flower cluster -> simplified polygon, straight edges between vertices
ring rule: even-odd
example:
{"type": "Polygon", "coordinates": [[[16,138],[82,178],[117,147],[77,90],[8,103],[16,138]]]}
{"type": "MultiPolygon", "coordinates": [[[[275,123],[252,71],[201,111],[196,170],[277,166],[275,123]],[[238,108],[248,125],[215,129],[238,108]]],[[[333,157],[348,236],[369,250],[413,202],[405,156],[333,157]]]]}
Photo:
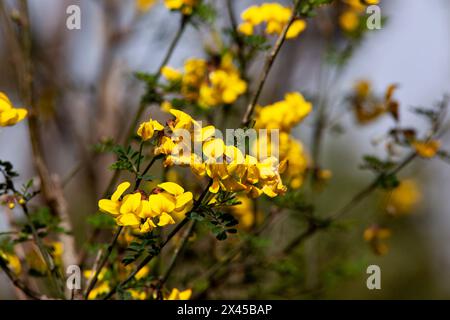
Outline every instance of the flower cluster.
{"type": "Polygon", "coordinates": [[[225,54],[218,64],[210,63],[206,60],[193,58],[189,59],[185,62],[183,72],[177,70],[167,66],[163,67],[162,72],[163,76],[171,83],[180,83],[181,88],[180,91],[184,98],[191,102],[197,103],[200,107],[205,108],[213,107],[225,104],[230,104],[236,101],[247,89],[247,85],[245,81],[241,79],[239,72],[233,63],[231,55],[225,54]]]}
{"type": "Polygon", "coordinates": [[[9,269],[17,275],[20,275],[22,268],[21,263],[19,259],[14,253],[10,253],[2,250],[0,250],[0,259],[5,261],[5,262],[9,269]]]}
{"type": "Polygon", "coordinates": [[[398,107],[399,105],[397,101],[393,99],[393,96],[397,87],[395,84],[389,85],[382,99],[374,95],[371,83],[366,80],[359,80],[354,87],[354,92],[351,99],[356,119],[359,124],[366,124],[378,119],[383,115],[389,113],[397,120],[398,118],[398,107]]]}
{"type": "Polygon", "coordinates": [[[183,188],[177,184],[171,182],[167,182],[159,184],[148,198],[141,190],[121,197],[130,186],[130,182],[123,182],[117,188],[110,199],[101,199],[98,204],[101,211],[110,214],[114,216],[118,225],[123,226],[130,226],[144,233],[152,230],[156,227],[175,223],[175,218],[181,216],[191,208],[193,200],[193,196],[191,192],[184,192],[183,188]]]}
{"type": "Polygon", "coordinates": [[[22,108],[14,108],[14,107],[8,97],[2,92],[0,92],[0,127],[12,126],[23,120],[27,115],[27,110],[22,108]]]}
{"type": "MultiPolygon", "coordinates": [[[[290,185],[293,189],[297,189],[302,185],[304,174],[307,168],[308,162],[301,142],[297,140],[290,135],[292,128],[299,124],[312,110],[312,104],[304,99],[304,97],[298,92],[285,94],[285,99],[264,107],[258,107],[255,128],[280,129],[279,140],[279,158],[283,161],[287,161],[288,165],[284,175],[288,180],[290,185]]],[[[262,145],[271,145],[271,141],[258,141],[258,146],[262,145]]]]}
{"type": "MultiPolygon", "coordinates": [[[[285,7],[278,3],[264,3],[259,6],[255,5],[248,8],[240,15],[243,21],[238,28],[240,32],[246,35],[253,35],[255,31],[255,27],[265,23],[265,33],[269,35],[277,34],[281,34],[281,33],[288,22],[292,13],[292,9],[285,7]]],[[[287,31],[286,38],[289,39],[297,37],[306,27],[306,21],[297,18],[291,25],[287,31]]]]}
{"type": "Polygon", "coordinates": [[[387,195],[386,208],[387,213],[395,216],[408,215],[420,201],[422,197],[422,195],[417,184],[414,180],[406,179],[401,181],[399,185],[387,195]]]}
{"type": "MultiPolygon", "coordinates": [[[[198,0],[164,0],[164,3],[166,7],[170,10],[176,10],[181,12],[185,15],[189,15],[193,13],[193,9],[198,2],[198,0]]],[[[139,10],[144,12],[149,10],[156,2],[156,0],[136,0],[136,5],[139,10]]]]}
{"type": "Polygon", "coordinates": [[[192,294],[192,290],[190,289],[189,289],[182,291],[176,288],[173,288],[169,295],[165,295],[164,298],[164,300],[189,300],[192,294]]]}
{"type": "Polygon", "coordinates": [[[199,123],[187,114],[179,110],[171,109],[170,113],[176,118],[168,121],[169,133],[161,136],[158,144],[155,149],[155,155],[165,155],[164,166],[178,165],[190,167],[193,173],[200,177],[207,176],[213,181],[209,189],[210,193],[217,193],[220,189],[233,192],[244,191],[251,197],[257,197],[263,194],[273,197],[286,191],[281,179],[280,174],[285,168],[284,162],[279,163],[275,157],[267,157],[261,161],[255,157],[243,154],[241,150],[233,145],[226,145],[222,138],[216,136],[216,130],[214,126],[201,127],[199,123]],[[191,151],[191,137],[193,137],[193,142],[202,144],[200,150],[191,151]],[[178,132],[187,133],[188,138],[178,132]]]}
{"type": "Polygon", "coordinates": [[[384,255],[388,252],[389,248],[387,244],[385,243],[386,239],[391,238],[391,230],[387,228],[381,227],[375,225],[365,229],[363,237],[364,239],[370,246],[376,255],[384,255]]]}
{"type": "Polygon", "coordinates": [[[306,117],[312,111],[312,104],[304,99],[304,98],[299,92],[294,92],[285,94],[285,99],[266,106],[262,108],[260,106],[257,111],[257,115],[255,128],[278,129],[281,131],[289,133],[291,129],[306,117]]]}
{"type": "Polygon", "coordinates": [[[164,130],[164,126],[159,123],[159,122],[155,120],[149,119],[149,121],[145,122],[140,125],[138,129],[137,134],[142,140],[142,141],[146,141],[151,139],[156,131],[162,131],[164,130]]]}
{"type": "Polygon", "coordinates": [[[374,5],[379,3],[379,0],[342,0],[345,4],[345,9],[339,17],[339,24],[343,31],[350,33],[354,32],[356,30],[360,27],[362,19],[362,15],[364,14],[365,8],[369,5],[374,5]]]}

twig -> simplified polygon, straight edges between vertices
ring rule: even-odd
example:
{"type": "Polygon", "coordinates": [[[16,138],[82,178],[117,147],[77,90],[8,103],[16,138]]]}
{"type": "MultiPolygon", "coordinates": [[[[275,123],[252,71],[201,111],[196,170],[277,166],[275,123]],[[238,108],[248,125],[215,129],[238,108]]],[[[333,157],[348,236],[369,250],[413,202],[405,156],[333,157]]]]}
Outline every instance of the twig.
{"type": "Polygon", "coordinates": [[[91,291],[95,286],[97,282],[99,274],[105,265],[111,253],[117,242],[118,238],[120,235],[124,227],[123,226],[119,226],[112,240],[108,246],[106,252],[98,265],[98,266],[95,271],[95,273],[93,277],[89,283],[87,288],[84,294],[84,298],[87,299],[91,291]]]}
{"type": "Polygon", "coordinates": [[[191,235],[195,227],[196,223],[196,221],[192,221],[189,226],[188,228],[183,235],[180,242],[179,246],[175,248],[174,252],[168,267],[167,268],[164,274],[160,279],[160,280],[158,285],[160,289],[165,283],[169,277],[175,266],[176,262],[187,243],[189,238],[191,235]]]}
{"type": "Polygon", "coordinates": [[[252,97],[242,120],[242,124],[245,128],[250,124],[253,112],[258,102],[261,93],[269,73],[274,62],[283,44],[286,39],[286,35],[291,25],[297,17],[297,13],[299,9],[302,2],[301,0],[296,0],[293,7],[291,16],[278,37],[274,46],[269,54],[266,59],[262,70],[260,74],[257,86],[253,96],[252,97]]]}
{"type": "Polygon", "coordinates": [[[15,287],[22,291],[23,293],[32,299],[37,300],[41,300],[40,294],[31,289],[26,286],[24,282],[17,277],[8,267],[4,260],[0,258],[0,267],[5,273],[7,277],[8,277],[15,287]]]}
{"type": "Polygon", "coordinates": [[[57,290],[61,297],[64,297],[64,284],[62,280],[61,276],[53,259],[43,243],[34,225],[29,212],[27,205],[23,204],[21,206],[26,217],[30,228],[32,233],[33,238],[42,256],[47,267],[50,272],[50,277],[55,284],[57,290]]]}

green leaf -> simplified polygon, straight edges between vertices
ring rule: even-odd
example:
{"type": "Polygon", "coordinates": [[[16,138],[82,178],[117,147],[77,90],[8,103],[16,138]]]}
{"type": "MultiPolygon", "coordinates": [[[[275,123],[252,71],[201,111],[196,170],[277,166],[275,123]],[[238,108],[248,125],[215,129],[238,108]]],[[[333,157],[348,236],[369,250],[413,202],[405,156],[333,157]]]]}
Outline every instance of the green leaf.
{"type": "Polygon", "coordinates": [[[386,190],[391,190],[396,188],[399,186],[400,182],[396,176],[395,174],[389,174],[385,175],[381,175],[378,181],[378,185],[382,188],[386,190]]]}

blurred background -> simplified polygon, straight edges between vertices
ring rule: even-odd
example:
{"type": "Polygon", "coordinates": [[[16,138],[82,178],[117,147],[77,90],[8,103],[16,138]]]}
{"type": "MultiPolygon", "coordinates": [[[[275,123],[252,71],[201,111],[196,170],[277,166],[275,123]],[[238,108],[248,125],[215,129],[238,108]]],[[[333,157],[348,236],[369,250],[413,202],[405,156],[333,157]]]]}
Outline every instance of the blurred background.
{"type": "MultiPolygon", "coordinates": [[[[98,201],[112,172],[106,170],[113,158],[109,155],[92,154],[92,145],[105,138],[120,137],[138,106],[144,87],[132,76],[135,71],[153,72],[157,69],[178,26],[179,16],[158,4],[144,14],[137,13],[134,0],[111,1],[91,0],[29,0],[34,49],[33,56],[37,76],[35,82],[41,97],[39,107],[44,119],[42,134],[46,159],[53,172],[63,179],[72,172],[77,173],[64,188],[79,245],[86,241],[85,217],[96,212],[98,201]],[[66,7],[72,4],[80,5],[82,15],[81,30],[66,30],[66,7]]],[[[349,231],[315,235],[289,267],[294,269],[280,286],[265,293],[263,284],[254,284],[251,289],[240,291],[231,297],[373,299],[450,298],[450,209],[448,198],[450,187],[450,172],[448,164],[436,159],[432,161],[418,160],[401,173],[401,178],[412,178],[418,181],[423,198],[410,216],[394,222],[389,254],[381,257],[373,255],[362,238],[363,231],[379,212],[380,195],[376,194],[355,209],[350,217],[354,224],[349,231]],[[366,287],[366,267],[371,264],[380,265],[382,272],[382,290],[369,291],[366,287]],[[306,260],[309,265],[309,281],[326,283],[326,290],[306,292],[296,288],[296,283],[304,282],[302,271],[306,260]]],[[[333,114],[342,115],[340,125],[345,129],[341,132],[328,131],[324,139],[323,166],[334,173],[329,186],[321,195],[320,210],[326,212],[338,208],[372,179],[372,173],[353,169],[358,167],[364,154],[383,154],[384,148],[370,143],[395,125],[391,119],[385,118],[369,126],[359,127],[340,101],[352,90],[355,80],[369,79],[377,92],[382,93],[390,83],[400,84],[396,96],[402,107],[401,125],[426,129],[423,120],[408,111],[411,106],[434,106],[450,89],[450,2],[445,0],[391,0],[381,2],[382,15],[388,17],[381,30],[372,31],[357,50],[346,68],[331,84],[330,96],[337,101],[333,114]]],[[[260,102],[264,105],[281,99],[288,90],[312,94],[319,89],[320,51],[324,44],[317,34],[316,26],[312,25],[298,40],[287,42],[271,72],[260,102]]],[[[24,182],[35,175],[26,122],[11,128],[0,128],[0,159],[12,162],[24,182]]],[[[169,63],[173,67],[182,67],[184,60],[190,57],[205,57],[204,49],[217,45],[209,30],[189,26],[169,63]]],[[[15,72],[14,51],[8,44],[5,27],[2,22],[0,36],[0,91],[6,92],[16,106],[24,105],[19,96],[15,72]]],[[[219,13],[214,29],[218,31],[229,26],[224,1],[214,1],[219,13]]],[[[312,116],[295,133],[310,151],[312,116]]],[[[235,0],[235,9],[237,14],[249,6],[263,1],[235,0]]],[[[12,292],[1,274],[0,297],[9,297],[12,292]]],[[[0,207],[0,231],[9,228],[4,207],[0,207]]],[[[157,119],[161,114],[158,106],[151,106],[145,114],[157,119]]],[[[290,227],[283,224],[277,229],[281,238],[290,227]]],[[[259,70],[260,62],[255,62],[249,73],[254,74],[259,70]]],[[[449,149],[449,135],[442,139],[444,149],[449,149]]],[[[14,1],[0,0],[6,6],[14,9],[14,1]]],[[[220,290],[217,297],[227,297],[220,290]]]]}

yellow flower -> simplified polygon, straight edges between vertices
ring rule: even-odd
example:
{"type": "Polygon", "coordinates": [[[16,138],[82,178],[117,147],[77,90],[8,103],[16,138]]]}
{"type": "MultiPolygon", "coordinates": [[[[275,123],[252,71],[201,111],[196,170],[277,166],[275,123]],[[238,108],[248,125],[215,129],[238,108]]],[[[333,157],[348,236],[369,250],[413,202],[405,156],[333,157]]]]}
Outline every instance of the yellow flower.
{"type": "Polygon", "coordinates": [[[256,119],[256,128],[277,129],[288,132],[296,125],[304,119],[312,110],[312,104],[304,99],[304,98],[299,92],[295,92],[291,93],[287,93],[284,100],[275,103],[262,108],[258,108],[258,113],[256,119]]]}
{"type": "Polygon", "coordinates": [[[350,10],[348,10],[346,11],[340,15],[339,19],[339,23],[342,29],[347,32],[352,32],[356,30],[359,26],[360,22],[360,18],[356,11],[350,10]]]}
{"type": "Polygon", "coordinates": [[[190,192],[185,192],[183,188],[177,184],[172,182],[166,182],[158,185],[158,187],[162,189],[175,198],[175,204],[174,213],[177,213],[178,215],[182,215],[192,208],[193,200],[193,194],[190,192]]]}
{"type": "Polygon", "coordinates": [[[151,9],[156,2],[156,0],[136,0],[136,6],[140,12],[145,12],[151,9]]]}
{"type": "Polygon", "coordinates": [[[387,88],[383,98],[377,97],[373,95],[370,82],[366,80],[360,80],[355,84],[352,99],[353,107],[356,119],[359,124],[367,124],[377,119],[381,116],[389,112],[396,119],[398,119],[398,102],[393,99],[393,95],[397,87],[395,84],[390,84],[387,88]]]}
{"type": "Polygon", "coordinates": [[[109,292],[111,289],[108,281],[102,281],[104,282],[100,282],[95,288],[91,290],[88,296],[88,300],[93,300],[102,295],[109,293],[109,292]]]}
{"type": "Polygon", "coordinates": [[[422,196],[419,188],[416,182],[410,179],[407,179],[400,182],[399,186],[392,191],[387,197],[386,210],[389,214],[396,215],[405,215],[410,213],[417,205],[421,200],[422,196]]]}
{"type": "Polygon", "coordinates": [[[365,230],[363,236],[365,241],[368,242],[375,254],[380,255],[384,255],[388,252],[389,248],[385,241],[387,239],[391,237],[391,231],[387,228],[383,228],[376,226],[371,226],[365,230]]]}
{"type": "Polygon", "coordinates": [[[11,102],[7,96],[2,92],[0,92],[0,127],[12,126],[23,120],[27,115],[27,110],[22,108],[14,108],[11,102]]]}
{"type": "Polygon", "coordinates": [[[192,294],[192,290],[190,289],[185,290],[183,291],[179,291],[179,290],[175,288],[171,291],[170,295],[164,297],[164,300],[189,300],[192,294]]]}
{"type": "Polygon", "coordinates": [[[121,199],[122,195],[130,186],[130,182],[122,182],[117,188],[111,197],[111,199],[101,199],[98,204],[100,211],[114,215],[116,222],[119,226],[128,226],[139,229],[142,232],[149,232],[156,226],[151,219],[146,219],[151,216],[151,209],[148,200],[143,200],[141,193],[138,192],[126,195],[121,199]]]}
{"type": "Polygon", "coordinates": [[[143,291],[141,291],[134,289],[128,289],[127,292],[129,292],[133,300],[146,300],[147,298],[147,293],[143,291]]]}
{"type": "Polygon", "coordinates": [[[343,0],[350,8],[359,12],[360,12],[364,11],[366,6],[369,5],[379,4],[379,0],[343,0]]]}
{"type": "Polygon", "coordinates": [[[16,275],[20,275],[22,269],[20,259],[14,254],[13,254],[0,250],[0,259],[4,260],[6,263],[9,269],[16,275]]]}
{"type": "Polygon", "coordinates": [[[153,137],[155,131],[162,131],[164,130],[164,126],[159,123],[158,121],[150,119],[149,121],[142,123],[138,129],[137,133],[138,137],[139,135],[143,141],[147,141],[153,137]]]}
{"type": "Polygon", "coordinates": [[[436,140],[431,140],[429,141],[413,141],[411,144],[416,151],[418,155],[419,155],[424,158],[432,158],[435,156],[439,149],[441,145],[440,141],[436,140]]]}
{"type": "Polygon", "coordinates": [[[306,21],[297,19],[297,20],[294,21],[289,28],[286,34],[286,38],[289,39],[295,38],[302,32],[306,29],[307,25],[306,21]]]}
{"type": "MultiPolygon", "coordinates": [[[[292,12],[291,8],[285,7],[278,3],[265,3],[260,6],[253,5],[242,12],[241,17],[243,21],[238,27],[238,31],[246,35],[253,35],[255,27],[261,24],[266,23],[265,33],[269,35],[276,34],[280,34],[288,22],[292,12]]],[[[306,27],[306,22],[303,20],[297,19],[290,26],[286,35],[286,39],[296,38],[306,27]]]]}
{"type": "Polygon", "coordinates": [[[182,12],[183,14],[188,15],[192,14],[193,9],[195,5],[196,5],[198,0],[164,0],[165,5],[168,9],[173,10],[178,10],[182,12]]]}
{"type": "Polygon", "coordinates": [[[178,81],[181,80],[182,76],[182,73],[179,71],[173,68],[168,66],[164,66],[161,71],[161,74],[168,80],[172,82],[178,81]]]}
{"type": "Polygon", "coordinates": [[[139,280],[146,277],[149,273],[150,272],[150,268],[147,266],[145,266],[137,272],[134,279],[139,280]]]}
{"type": "Polygon", "coordinates": [[[223,104],[230,104],[237,100],[239,96],[243,94],[247,89],[247,85],[245,81],[241,79],[238,69],[234,66],[231,54],[224,54],[221,58],[220,64],[217,66],[216,62],[209,63],[202,59],[188,59],[184,65],[184,71],[181,75],[172,69],[164,70],[163,75],[170,81],[181,79],[181,93],[185,99],[196,103],[203,108],[208,108],[223,104]]]}

